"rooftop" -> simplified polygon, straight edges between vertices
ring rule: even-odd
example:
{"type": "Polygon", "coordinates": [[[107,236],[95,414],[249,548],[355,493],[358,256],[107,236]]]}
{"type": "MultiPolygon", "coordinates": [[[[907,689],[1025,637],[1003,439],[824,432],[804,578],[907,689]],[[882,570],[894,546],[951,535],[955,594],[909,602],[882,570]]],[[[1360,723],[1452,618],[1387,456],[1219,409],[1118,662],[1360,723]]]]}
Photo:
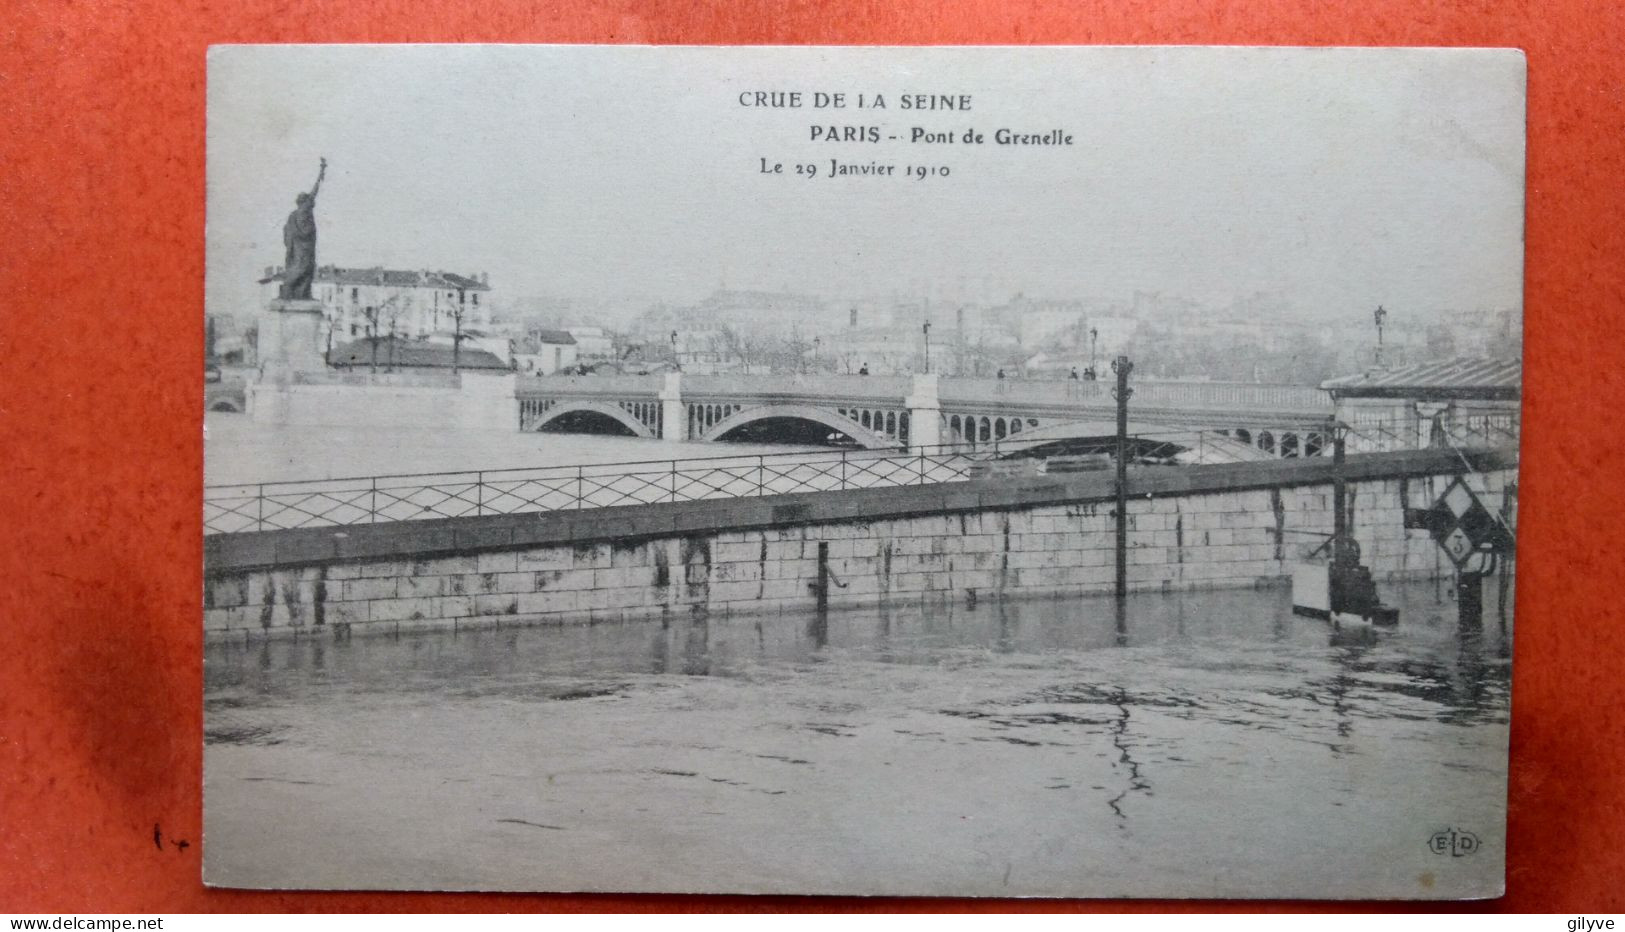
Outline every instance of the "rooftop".
{"type": "Polygon", "coordinates": [[[566,330],[544,329],[535,329],[526,332],[525,336],[515,341],[520,352],[533,352],[543,345],[575,345],[577,341],[573,335],[566,330]]]}
{"type": "Polygon", "coordinates": [[[1332,379],[1322,383],[1321,388],[1331,393],[1333,398],[1364,397],[1517,399],[1521,394],[1521,362],[1517,360],[1463,357],[1390,369],[1375,368],[1360,374],[1332,379]]]}
{"type": "MultiPolygon", "coordinates": [[[[442,271],[386,269],[382,267],[360,268],[348,268],[332,266],[320,266],[315,275],[316,282],[344,285],[374,285],[404,287],[419,287],[454,290],[490,291],[490,286],[480,278],[442,271]]],[[[261,284],[284,280],[285,273],[277,269],[258,281],[261,284]]]]}
{"type": "MultiPolygon", "coordinates": [[[[376,338],[377,345],[376,364],[398,368],[431,369],[452,369],[454,348],[447,343],[386,337],[376,338]]],[[[372,339],[362,339],[334,347],[328,355],[329,365],[346,368],[373,365],[372,339]]],[[[495,370],[509,371],[510,366],[490,352],[464,346],[457,355],[457,364],[460,369],[495,370]]]]}

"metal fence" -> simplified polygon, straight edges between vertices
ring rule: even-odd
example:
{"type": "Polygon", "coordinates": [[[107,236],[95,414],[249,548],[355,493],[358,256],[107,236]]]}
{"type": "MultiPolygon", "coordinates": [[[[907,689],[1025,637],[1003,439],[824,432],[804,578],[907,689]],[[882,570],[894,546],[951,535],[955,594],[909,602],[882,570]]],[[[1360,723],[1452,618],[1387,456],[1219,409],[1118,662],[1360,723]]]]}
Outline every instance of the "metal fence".
{"type": "Polygon", "coordinates": [[[1345,424],[1348,453],[1381,452],[1432,447],[1477,448],[1517,447],[1520,436],[1520,415],[1515,412],[1476,412],[1432,418],[1422,418],[1411,416],[1367,418],[1355,418],[1345,424]]]}
{"type": "MultiPolygon", "coordinates": [[[[204,522],[205,534],[382,523],[435,518],[514,514],[800,493],[858,490],[960,481],[994,475],[1021,475],[1100,468],[1088,459],[1112,448],[1105,437],[1063,439],[1026,437],[1019,433],[988,441],[968,442],[910,451],[840,450],[454,472],[403,474],[318,480],[205,486],[204,522]]],[[[1286,429],[1268,423],[1218,430],[1210,427],[1170,428],[1130,434],[1137,461],[1176,465],[1197,465],[1330,455],[1334,426],[1329,419],[1323,429],[1286,429]]],[[[1350,454],[1441,447],[1463,449],[1517,446],[1519,422],[1515,413],[1433,421],[1399,417],[1341,425],[1350,454]]]]}
{"type": "Polygon", "coordinates": [[[512,514],[798,493],[880,488],[957,481],[973,477],[1000,453],[995,444],[982,448],[944,447],[907,453],[863,450],[757,455],[587,465],[390,475],[322,480],[205,486],[204,524],[205,534],[380,523],[437,518],[512,514]]]}

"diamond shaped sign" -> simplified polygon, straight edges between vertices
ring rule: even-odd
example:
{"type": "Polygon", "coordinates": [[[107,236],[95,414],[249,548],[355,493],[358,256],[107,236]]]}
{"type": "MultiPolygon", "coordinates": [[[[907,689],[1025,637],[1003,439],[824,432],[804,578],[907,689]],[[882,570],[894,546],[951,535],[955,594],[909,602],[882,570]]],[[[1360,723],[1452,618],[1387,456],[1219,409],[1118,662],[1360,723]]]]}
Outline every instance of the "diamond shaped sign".
{"type": "Polygon", "coordinates": [[[1440,543],[1452,560],[1459,565],[1465,561],[1475,549],[1469,537],[1459,527],[1452,530],[1440,543]]]}
{"type": "Polygon", "coordinates": [[[1470,490],[1458,477],[1447,489],[1445,493],[1441,496],[1440,501],[1458,519],[1468,511],[1478,501],[1470,490]]]}
{"type": "Polygon", "coordinates": [[[1501,521],[1490,512],[1460,477],[1456,477],[1427,513],[1424,522],[1431,535],[1459,569],[1477,552],[1507,553],[1513,548],[1512,536],[1501,521]]]}

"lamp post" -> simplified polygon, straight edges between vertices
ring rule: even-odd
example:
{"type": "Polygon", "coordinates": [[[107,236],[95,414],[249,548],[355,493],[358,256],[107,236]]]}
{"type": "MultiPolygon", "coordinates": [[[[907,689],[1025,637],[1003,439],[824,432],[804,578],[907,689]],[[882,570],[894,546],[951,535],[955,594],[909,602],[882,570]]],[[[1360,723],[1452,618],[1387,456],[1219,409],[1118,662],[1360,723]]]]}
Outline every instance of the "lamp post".
{"type": "Polygon", "coordinates": [[[1089,331],[1091,346],[1091,358],[1089,370],[1089,376],[1090,380],[1096,379],[1098,371],[1096,350],[1098,337],[1098,329],[1092,326],[1089,331]]]}
{"type": "Polygon", "coordinates": [[[678,332],[674,329],[670,334],[670,341],[672,349],[674,370],[682,371],[678,354],[678,332]]]}
{"type": "Polygon", "coordinates": [[[1383,334],[1383,326],[1388,314],[1388,313],[1380,304],[1374,312],[1373,316],[1377,332],[1377,344],[1375,361],[1378,366],[1382,366],[1383,334]]]}
{"type": "Polygon", "coordinates": [[[1114,593],[1120,605],[1125,598],[1127,590],[1127,467],[1130,454],[1128,442],[1128,402],[1134,391],[1129,386],[1129,377],[1134,366],[1127,356],[1119,355],[1112,363],[1111,369],[1116,377],[1116,384],[1112,394],[1116,404],[1116,443],[1115,462],[1116,472],[1115,495],[1116,499],[1115,520],[1115,582],[1114,593]]]}
{"type": "Polygon", "coordinates": [[[394,373],[397,324],[396,316],[392,313],[388,318],[389,324],[389,343],[387,372],[394,373]]]}
{"type": "Polygon", "coordinates": [[[821,338],[817,336],[813,337],[814,359],[814,372],[818,371],[820,367],[820,358],[821,338]]]}
{"type": "Polygon", "coordinates": [[[923,322],[924,344],[924,374],[930,374],[930,344],[929,337],[931,326],[929,321],[923,322]]]}

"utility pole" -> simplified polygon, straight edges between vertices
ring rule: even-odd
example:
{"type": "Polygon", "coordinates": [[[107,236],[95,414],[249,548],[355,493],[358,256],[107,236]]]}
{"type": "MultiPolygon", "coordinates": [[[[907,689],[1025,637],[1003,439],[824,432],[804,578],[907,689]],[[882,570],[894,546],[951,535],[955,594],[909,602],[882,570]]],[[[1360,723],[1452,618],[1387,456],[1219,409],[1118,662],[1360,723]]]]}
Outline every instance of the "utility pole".
{"type": "Polygon", "coordinates": [[[1133,366],[1127,356],[1120,355],[1113,361],[1112,370],[1116,377],[1116,384],[1113,394],[1116,404],[1117,421],[1116,440],[1116,529],[1115,551],[1116,555],[1115,596],[1121,602],[1127,595],[1127,468],[1129,455],[1128,432],[1128,403],[1132,393],[1128,383],[1133,366]]]}

